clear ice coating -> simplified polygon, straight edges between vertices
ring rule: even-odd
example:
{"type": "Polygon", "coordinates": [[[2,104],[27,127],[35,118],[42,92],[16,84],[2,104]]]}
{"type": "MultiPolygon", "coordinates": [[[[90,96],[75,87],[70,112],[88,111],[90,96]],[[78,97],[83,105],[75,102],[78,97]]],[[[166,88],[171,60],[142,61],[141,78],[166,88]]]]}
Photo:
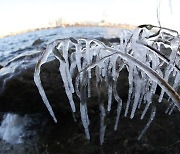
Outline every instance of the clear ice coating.
{"type": "Polygon", "coordinates": [[[133,31],[123,30],[119,35],[120,42],[115,44],[111,43],[111,46],[107,46],[102,42],[96,39],[80,38],[73,38],[57,40],[50,44],[47,49],[46,49],[37,63],[34,75],[34,80],[39,90],[39,92],[46,106],[55,122],[57,122],[55,115],[49,102],[41,83],[40,76],[41,65],[45,63],[51,52],[60,62],[60,66],[59,68],[60,74],[64,83],[65,90],[73,113],[76,112],[76,107],[73,98],[74,93],[79,97],[80,103],[80,111],[82,123],[87,139],[90,139],[90,132],[89,130],[90,120],[88,116],[88,111],[87,98],[90,98],[92,94],[92,82],[94,82],[100,99],[103,92],[101,91],[106,91],[108,98],[106,103],[104,102],[99,103],[100,117],[100,144],[103,144],[105,135],[106,125],[105,121],[107,113],[111,111],[112,104],[116,102],[117,106],[117,113],[114,128],[114,130],[117,130],[122,108],[125,108],[124,116],[130,116],[131,120],[135,115],[137,110],[138,110],[144,106],[141,117],[142,120],[151,106],[152,109],[150,118],[141,133],[140,132],[139,140],[148,128],[155,117],[156,109],[155,103],[153,101],[153,97],[156,93],[157,87],[161,87],[161,92],[159,96],[159,103],[165,97],[165,93],[168,96],[169,106],[166,112],[170,115],[176,107],[180,111],[180,61],[180,35],[175,31],[170,29],[149,25],[142,25],[133,31]],[[124,102],[120,97],[117,91],[117,81],[120,73],[123,69],[127,69],[129,74],[128,77],[129,88],[127,101],[124,102]],[[105,83],[104,90],[100,90],[102,87],[100,85],[105,83]]]}

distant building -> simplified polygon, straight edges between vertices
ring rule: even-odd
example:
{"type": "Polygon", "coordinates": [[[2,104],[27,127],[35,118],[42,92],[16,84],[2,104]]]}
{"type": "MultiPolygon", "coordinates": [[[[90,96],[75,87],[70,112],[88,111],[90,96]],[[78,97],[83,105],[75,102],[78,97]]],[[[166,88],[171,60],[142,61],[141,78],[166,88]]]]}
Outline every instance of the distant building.
{"type": "Polygon", "coordinates": [[[62,26],[63,22],[62,18],[60,18],[56,20],[55,22],[56,26],[55,24],[56,27],[62,26]]]}

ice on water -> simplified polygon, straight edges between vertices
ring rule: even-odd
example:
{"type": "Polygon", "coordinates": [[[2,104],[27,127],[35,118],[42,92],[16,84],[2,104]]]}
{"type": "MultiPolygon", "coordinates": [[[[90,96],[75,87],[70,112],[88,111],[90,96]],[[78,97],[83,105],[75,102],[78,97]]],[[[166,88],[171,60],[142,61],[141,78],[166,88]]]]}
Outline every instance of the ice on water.
{"type": "MultiPolygon", "coordinates": [[[[91,98],[92,88],[91,83],[95,80],[97,90],[100,84],[105,83],[104,91],[106,91],[108,96],[107,102],[102,102],[98,104],[100,112],[100,144],[103,144],[105,135],[106,125],[105,123],[106,113],[111,111],[112,105],[116,103],[117,109],[117,113],[114,130],[117,130],[123,106],[125,108],[124,115],[132,118],[136,115],[136,111],[144,107],[141,117],[142,120],[150,108],[152,108],[151,114],[149,120],[140,135],[138,139],[140,139],[155,117],[156,109],[155,104],[152,99],[158,86],[161,88],[161,93],[159,97],[159,102],[161,102],[166,93],[169,97],[170,104],[168,112],[172,112],[176,108],[180,109],[180,97],[179,93],[180,83],[180,60],[179,45],[180,41],[179,34],[171,30],[165,28],[159,29],[159,33],[152,31],[145,26],[132,31],[124,30],[120,33],[119,32],[120,43],[109,46],[98,40],[81,38],[73,38],[57,40],[51,43],[38,62],[36,68],[34,75],[34,79],[44,102],[55,122],[57,122],[56,118],[41,83],[40,76],[41,65],[45,63],[50,53],[53,53],[56,58],[60,61],[60,66],[59,68],[60,74],[64,83],[65,90],[73,113],[77,111],[73,97],[75,94],[79,97],[80,103],[80,112],[82,121],[87,139],[90,139],[90,132],[89,128],[90,122],[88,115],[88,110],[87,97],[91,98]],[[129,88],[127,101],[123,102],[117,91],[117,81],[120,73],[123,69],[127,69],[129,73],[128,78],[129,88]],[[170,50],[170,54],[165,54],[167,49],[170,50]],[[92,77],[93,70],[95,73],[95,77],[92,77]]],[[[101,95],[100,91],[98,94],[101,95]]]]}

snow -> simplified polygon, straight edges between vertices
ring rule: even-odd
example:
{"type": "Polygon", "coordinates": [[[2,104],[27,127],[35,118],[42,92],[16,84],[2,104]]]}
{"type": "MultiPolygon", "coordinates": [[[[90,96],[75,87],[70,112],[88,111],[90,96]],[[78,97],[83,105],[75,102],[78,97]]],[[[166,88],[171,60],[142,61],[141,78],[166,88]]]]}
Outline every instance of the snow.
{"type": "Polygon", "coordinates": [[[123,105],[125,105],[125,109],[124,116],[127,117],[129,112],[131,118],[135,117],[137,110],[141,110],[141,106],[145,106],[141,116],[142,120],[150,107],[152,107],[151,116],[145,127],[142,131],[139,138],[140,139],[152,122],[155,116],[156,108],[152,98],[155,93],[158,86],[161,88],[161,93],[159,97],[159,102],[161,102],[165,93],[169,96],[170,108],[166,111],[170,114],[176,108],[180,109],[180,97],[178,91],[180,80],[180,67],[179,69],[180,58],[179,49],[180,39],[178,34],[168,29],[159,29],[158,34],[151,29],[155,28],[148,29],[142,26],[141,28],[137,28],[135,31],[131,32],[127,30],[124,30],[119,34],[120,40],[119,44],[114,44],[110,47],[95,39],[75,38],[64,39],[58,40],[49,45],[49,46],[38,62],[34,75],[34,79],[44,102],[55,122],[57,121],[46,95],[40,80],[40,71],[41,65],[45,63],[50,53],[54,53],[55,57],[60,61],[59,71],[63,81],[65,89],[72,111],[76,113],[76,107],[73,98],[75,94],[79,97],[80,103],[80,111],[82,123],[87,139],[90,139],[89,127],[90,123],[88,112],[87,98],[91,98],[92,88],[95,88],[91,85],[94,79],[95,81],[99,97],[103,93],[99,91],[101,83],[106,83],[103,90],[107,92],[107,103],[99,103],[100,111],[100,144],[103,144],[105,134],[106,126],[104,122],[106,117],[106,112],[111,112],[114,99],[117,103],[116,108],[117,112],[114,130],[117,130],[121,112],[123,105]],[[128,74],[129,89],[127,101],[126,103],[122,101],[117,91],[117,81],[121,70],[127,68],[129,75],[128,74]],[[170,51],[169,55],[164,54],[164,50],[168,48],[170,51]],[[95,72],[95,77],[91,76],[93,71],[95,72]],[[165,48],[162,48],[162,43],[165,48]]]}

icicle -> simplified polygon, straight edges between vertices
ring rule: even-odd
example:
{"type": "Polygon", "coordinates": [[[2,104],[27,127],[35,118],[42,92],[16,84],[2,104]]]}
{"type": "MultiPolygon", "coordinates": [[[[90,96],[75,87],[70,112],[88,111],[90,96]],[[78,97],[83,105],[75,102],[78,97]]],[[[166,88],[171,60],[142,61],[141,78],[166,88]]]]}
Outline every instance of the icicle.
{"type": "MultiPolygon", "coordinates": [[[[147,99],[147,94],[149,94],[150,93],[149,88],[149,86],[153,86],[149,84],[151,83],[150,82],[146,74],[143,78],[142,76],[142,80],[143,80],[141,84],[142,85],[141,88],[141,96],[139,100],[138,107],[139,109],[142,103],[142,101],[144,105],[147,99]]],[[[148,100],[151,101],[151,97],[150,96],[148,100]]],[[[151,95],[153,95],[153,92],[151,91],[151,95]]]]}
{"type": "Polygon", "coordinates": [[[86,115],[87,119],[86,117],[87,121],[87,123],[89,127],[90,123],[88,114],[87,103],[85,103],[85,107],[86,115]]]}
{"type": "MultiPolygon", "coordinates": [[[[167,114],[168,114],[172,107],[174,103],[172,102],[171,102],[165,112],[167,114]]],[[[168,101],[170,100],[169,98],[168,101]]]]}
{"type": "Polygon", "coordinates": [[[112,87],[112,82],[111,80],[108,86],[108,106],[107,111],[109,112],[111,110],[112,100],[112,92],[113,94],[112,87]]]}
{"type": "Polygon", "coordinates": [[[130,104],[132,92],[133,92],[133,72],[134,66],[132,65],[133,66],[129,65],[129,86],[128,99],[126,106],[125,112],[124,116],[126,117],[127,116],[130,104]]]}
{"type": "Polygon", "coordinates": [[[101,77],[100,76],[100,72],[99,67],[95,67],[95,71],[96,81],[96,87],[99,87],[97,86],[99,82],[101,77]]]}
{"type": "Polygon", "coordinates": [[[73,61],[70,66],[70,73],[72,77],[74,77],[74,73],[77,65],[76,66],[76,61],[73,61]]]}
{"type": "MultiPolygon", "coordinates": [[[[80,44],[76,44],[75,47],[76,47],[76,51],[75,54],[77,67],[79,72],[80,72],[82,68],[81,65],[81,48],[80,44]]],[[[81,78],[81,77],[80,76],[80,78],[81,78]]]]}
{"type": "Polygon", "coordinates": [[[104,141],[105,131],[106,130],[105,119],[106,115],[104,105],[101,103],[99,107],[100,109],[100,144],[102,145],[104,141]]]}
{"type": "Polygon", "coordinates": [[[70,54],[70,69],[69,70],[72,77],[76,76],[75,75],[74,72],[75,74],[75,70],[77,66],[76,61],[76,56],[75,52],[74,52],[70,54]]]}
{"type": "Polygon", "coordinates": [[[85,104],[81,103],[80,104],[80,110],[82,123],[85,130],[85,133],[88,140],[90,139],[89,129],[89,125],[88,127],[89,123],[89,120],[87,114],[86,108],[85,104]]]}
{"type": "MultiPolygon", "coordinates": [[[[134,85],[135,92],[135,96],[133,105],[130,117],[132,119],[133,118],[137,107],[139,102],[141,91],[141,87],[142,81],[139,77],[138,74],[136,74],[134,73],[135,78],[134,76],[134,81],[135,87],[134,85]]],[[[136,70],[137,72],[137,69],[136,70]]]]}
{"type": "Polygon", "coordinates": [[[138,140],[140,140],[146,131],[149,127],[154,118],[156,113],[156,109],[155,105],[152,104],[152,109],[150,117],[145,127],[140,134],[138,138],[138,140]]]}
{"type": "Polygon", "coordinates": [[[157,87],[157,83],[155,82],[153,82],[151,86],[151,88],[150,92],[153,94],[155,94],[157,87]]]}
{"type": "Polygon", "coordinates": [[[76,116],[75,116],[74,112],[70,112],[72,113],[72,115],[74,122],[77,122],[76,116]]]}
{"type": "Polygon", "coordinates": [[[60,67],[59,68],[60,72],[64,85],[67,97],[68,97],[71,108],[73,112],[76,112],[76,110],[73,98],[72,92],[69,86],[67,74],[66,64],[65,66],[66,62],[65,64],[62,60],[60,63],[60,67]]]}
{"type": "MultiPolygon", "coordinates": [[[[143,101],[144,95],[141,94],[138,105],[137,109],[138,108],[139,110],[143,101]]],[[[144,89],[143,87],[142,92],[144,89]]]]}
{"type": "Polygon", "coordinates": [[[91,81],[89,77],[89,72],[88,75],[88,98],[92,97],[91,96],[91,81]]]}
{"type": "Polygon", "coordinates": [[[154,81],[151,86],[150,91],[146,92],[145,99],[146,103],[147,102],[142,114],[140,119],[143,119],[149,107],[152,102],[153,93],[154,95],[156,90],[157,85],[154,81]]]}
{"type": "MultiPolygon", "coordinates": [[[[170,75],[173,70],[173,66],[172,68],[170,64],[166,69],[165,71],[164,80],[167,81],[168,81],[170,75]]],[[[162,88],[161,93],[159,97],[158,102],[161,102],[163,98],[165,92],[162,88]]]]}
{"type": "Polygon", "coordinates": [[[131,100],[131,97],[133,89],[133,85],[131,84],[130,83],[129,87],[128,100],[126,106],[125,112],[124,116],[126,117],[128,113],[131,100]]]}
{"type": "Polygon", "coordinates": [[[86,102],[87,97],[86,94],[86,89],[87,81],[87,77],[84,75],[86,74],[83,75],[84,79],[83,81],[80,81],[80,86],[79,84],[80,88],[80,99],[81,103],[85,104],[86,102]]]}
{"type": "Polygon", "coordinates": [[[80,99],[80,94],[79,85],[80,79],[78,74],[75,81],[75,90],[76,94],[80,99]]]}
{"type": "Polygon", "coordinates": [[[177,73],[175,69],[174,69],[172,73],[173,77],[175,77],[177,73]]]}
{"type": "Polygon", "coordinates": [[[119,96],[117,92],[116,85],[118,84],[114,81],[113,87],[113,91],[114,97],[117,102],[117,114],[115,123],[114,130],[116,131],[118,126],[120,115],[122,107],[122,100],[119,96]]]}
{"type": "Polygon", "coordinates": [[[173,88],[176,89],[177,89],[178,85],[179,87],[180,81],[180,73],[177,73],[174,81],[173,88]]]}
{"type": "MultiPolygon", "coordinates": [[[[94,57],[90,55],[90,42],[88,41],[86,41],[86,51],[87,57],[86,55],[87,60],[87,64],[90,65],[92,62],[92,57],[94,57]]],[[[87,70],[88,72],[88,96],[90,99],[91,95],[91,69],[87,70]]]]}
{"type": "Polygon", "coordinates": [[[71,91],[71,93],[74,93],[74,87],[72,82],[72,78],[70,72],[69,62],[68,58],[69,58],[68,52],[69,48],[69,40],[66,42],[65,40],[65,45],[63,45],[64,49],[63,52],[63,56],[65,60],[65,66],[67,77],[69,87],[71,91]]]}
{"type": "Polygon", "coordinates": [[[142,80],[141,85],[141,92],[139,100],[138,107],[137,108],[139,109],[143,101],[143,97],[144,99],[146,92],[147,94],[147,87],[146,89],[148,82],[148,80],[147,75],[142,72],[141,73],[143,82],[142,80]]]}
{"type": "Polygon", "coordinates": [[[84,41],[86,42],[86,56],[88,66],[90,64],[91,64],[90,51],[90,44],[89,40],[84,41]]]}
{"type": "Polygon", "coordinates": [[[180,41],[178,37],[176,37],[171,41],[171,45],[172,51],[169,58],[170,60],[170,64],[174,64],[175,62],[176,57],[177,55],[177,51],[179,47],[180,43],[180,41]]]}
{"type": "MultiPolygon", "coordinates": [[[[117,63],[118,55],[114,55],[111,57],[112,69],[112,75],[111,75],[114,81],[115,79],[116,81],[117,75],[118,77],[119,72],[117,72],[116,67],[117,63]]],[[[120,65],[117,67],[120,67],[121,70],[123,66],[121,66],[121,64],[117,64],[120,65]]]]}
{"type": "Polygon", "coordinates": [[[109,79],[109,75],[110,75],[109,71],[111,70],[110,65],[110,58],[108,58],[104,63],[104,67],[103,65],[105,73],[105,77],[106,85],[108,85],[109,79]]]}
{"type": "Polygon", "coordinates": [[[152,102],[147,102],[142,114],[140,118],[142,120],[144,117],[149,107],[152,102]]]}
{"type": "Polygon", "coordinates": [[[48,100],[43,87],[40,79],[40,70],[42,65],[46,62],[49,55],[52,51],[52,49],[57,42],[52,43],[54,44],[49,45],[47,49],[44,51],[42,56],[38,62],[35,68],[34,77],[34,81],[37,87],[42,98],[44,103],[46,106],[50,114],[53,118],[53,119],[57,124],[57,120],[55,116],[51,106],[48,100]]]}
{"type": "Polygon", "coordinates": [[[175,106],[174,102],[169,112],[169,115],[171,115],[175,107],[175,106]]]}
{"type": "Polygon", "coordinates": [[[61,42],[57,48],[55,45],[55,50],[53,50],[53,52],[57,58],[58,60],[59,58],[60,64],[59,70],[64,84],[64,85],[67,97],[68,97],[71,108],[74,113],[76,110],[75,105],[73,100],[73,96],[72,93],[74,93],[74,87],[72,82],[72,78],[69,70],[68,53],[69,43],[70,42],[65,40],[65,42],[61,42]],[[62,56],[59,56],[60,55],[62,56]]]}
{"type": "Polygon", "coordinates": [[[80,88],[80,110],[82,123],[84,127],[85,131],[85,132],[87,139],[90,139],[89,128],[88,129],[89,123],[88,112],[87,110],[86,97],[87,99],[86,94],[86,90],[85,85],[86,87],[87,77],[86,79],[87,75],[86,77],[84,73],[82,76],[84,79],[85,80],[80,81],[80,86],[79,84],[80,88]]]}
{"type": "Polygon", "coordinates": [[[175,60],[175,64],[178,66],[180,66],[180,51],[177,51],[177,55],[175,60]]]}
{"type": "Polygon", "coordinates": [[[101,73],[102,77],[105,77],[106,71],[107,70],[103,67],[101,70],[101,73]]]}

